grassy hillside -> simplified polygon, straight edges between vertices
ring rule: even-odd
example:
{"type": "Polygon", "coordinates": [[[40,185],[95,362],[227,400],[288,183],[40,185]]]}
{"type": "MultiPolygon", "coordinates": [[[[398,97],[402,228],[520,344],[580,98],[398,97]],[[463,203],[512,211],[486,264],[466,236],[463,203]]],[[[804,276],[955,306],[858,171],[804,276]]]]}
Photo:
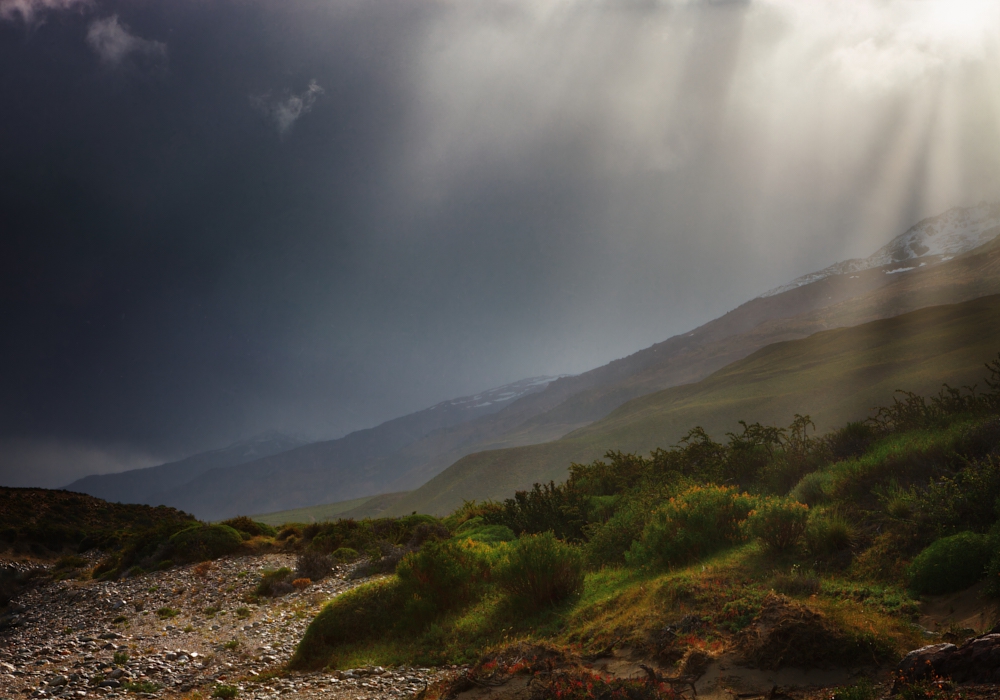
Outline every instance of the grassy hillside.
{"type": "Polygon", "coordinates": [[[375,495],[356,499],[253,516],[254,520],[275,526],[282,525],[286,523],[305,523],[329,521],[336,519],[351,518],[360,519],[377,517],[393,504],[406,495],[406,492],[375,495]]]}
{"type": "Polygon", "coordinates": [[[718,438],[737,428],[739,419],[786,426],[797,412],[811,415],[821,431],[867,416],[871,407],[889,402],[895,390],[903,387],[920,392],[934,391],[943,381],[957,386],[977,381],[984,375],[983,363],[1000,349],[1000,296],[990,296],[959,304],[937,306],[851,328],[823,331],[807,338],[770,345],[696,383],[668,389],[630,401],[601,420],[552,443],[477,453],[463,458],[392,507],[391,513],[449,513],[466,499],[501,499],[538,481],[563,480],[571,463],[592,461],[610,449],[644,452],[676,443],[692,426],[700,425],[718,438]]]}

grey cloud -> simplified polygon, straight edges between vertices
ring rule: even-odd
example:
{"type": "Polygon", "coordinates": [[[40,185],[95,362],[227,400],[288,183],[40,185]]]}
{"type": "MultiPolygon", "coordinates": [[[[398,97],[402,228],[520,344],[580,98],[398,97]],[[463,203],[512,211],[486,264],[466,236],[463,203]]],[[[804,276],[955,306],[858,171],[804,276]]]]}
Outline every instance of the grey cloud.
{"type": "Polygon", "coordinates": [[[87,31],[87,43],[105,65],[118,66],[135,54],[155,61],[166,59],[166,43],[142,38],[131,33],[128,27],[119,21],[118,14],[106,18],[93,21],[87,31]]]}
{"type": "Polygon", "coordinates": [[[143,451],[120,445],[98,445],[84,442],[53,439],[0,439],[0,483],[6,486],[54,488],[62,487],[82,474],[112,473],[154,465],[165,461],[143,451]]]}
{"type": "Polygon", "coordinates": [[[91,0],[0,0],[0,20],[14,21],[17,17],[26,24],[32,25],[39,21],[44,14],[49,11],[64,10],[91,5],[91,0]]]}
{"type": "Polygon", "coordinates": [[[325,92],[315,79],[311,81],[302,93],[289,95],[281,99],[274,99],[268,94],[251,97],[251,103],[263,114],[273,122],[281,136],[285,136],[299,118],[311,111],[318,97],[325,92]]]}

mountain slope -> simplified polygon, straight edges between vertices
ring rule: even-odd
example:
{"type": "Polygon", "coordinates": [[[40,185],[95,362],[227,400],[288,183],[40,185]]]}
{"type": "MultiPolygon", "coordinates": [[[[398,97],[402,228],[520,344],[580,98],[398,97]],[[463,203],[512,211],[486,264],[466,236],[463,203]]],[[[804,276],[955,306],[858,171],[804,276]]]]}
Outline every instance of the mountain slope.
{"type": "Polygon", "coordinates": [[[111,474],[87,476],[66,486],[66,490],[86,494],[112,502],[158,504],[153,502],[155,493],[177,487],[212,469],[235,466],[305,445],[306,440],[291,437],[278,433],[271,433],[233,444],[228,447],[199,454],[177,461],[152,467],[111,474]]]}
{"type": "Polygon", "coordinates": [[[185,482],[149,495],[148,502],[171,505],[206,519],[223,519],[237,514],[274,512],[373,495],[387,490],[382,486],[396,477],[395,473],[386,476],[385,470],[394,467],[390,456],[429,433],[496,412],[518,398],[542,390],[551,381],[551,377],[534,377],[466,397],[442,402],[431,407],[384,423],[374,428],[356,431],[342,438],[309,444],[238,465],[208,470],[185,482]]]}
{"type": "Polygon", "coordinates": [[[501,499],[538,481],[563,480],[571,462],[589,462],[611,449],[641,452],[672,445],[695,425],[701,425],[717,438],[736,428],[739,419],[782,425],[788,424],[796,413],[810,413],[821,431],[867,415],[872,406],[889,402],[896,388],[925,392],[935,391],[943,381],[957,386],[978,381],[985,374],[983,364],[1000,351],[1000,294],[953,305],[936,306],[854,327],[820,332],[803,339],[772,344],[694,384],[675,387],[628,402],[603,419],[552,443],[478,453],[464,458],[400,501],[390,512],[448,513],[467,499],[501,499]]]}
{"type": "Polygon", "coordinates": [[[474,452],[549,442],[601,418],[628,400],[665,388],[696,381],[770,343],[801,337],[820,330],[884,318],[931,304],[957,302],[1000,291],[1000,279],[993,272],[963,271],[952,279],[931,272],[958,259],[964,251],[990,249],[981,245],[1000,235],[1000,203],[951,210],[921,222],[895,238],[867,259],[842,262],[754,299],[688,333],[679,335],[596,369],[552,382],[545,390],[519,400],[490,416],[437,432],[393,455],[402,477],[386,485],[386,490],[410,490],[461,458],[474,452]],[[877,301],[859,304],[855,313],[843,303],[866,296],[877,301]],[[871,296],[882,289],[900,290],[907,286],[905,293],[894,291],[885,297],[871,296]],[[921,288],[919,305],[906,303],[921,288]],[[825,313],[837,307],[838,314],[825,313]]]}

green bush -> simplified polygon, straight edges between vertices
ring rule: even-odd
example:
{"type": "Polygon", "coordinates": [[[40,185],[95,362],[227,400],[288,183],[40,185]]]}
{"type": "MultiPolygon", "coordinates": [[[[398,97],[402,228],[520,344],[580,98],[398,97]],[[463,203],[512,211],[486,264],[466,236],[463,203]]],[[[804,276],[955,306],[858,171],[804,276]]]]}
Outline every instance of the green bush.
{"type": "Polygon", "coordinates": [[[263,522],[254,521],[247,516],[239,516],[222,522],[221,524],[230,527],[246,536],[245,539],[249,539],[253,537],[260,536],[274,537],[277,533],[277,529],[263,522]]]}
{"type": "Polygon", "coordinates": [[[908,573],[912,590],[918,593],[929,594],[940,594],[958,591],[975,583],[985,575],[991,552],[989,537],[969,532],[965,532],[937,540],[921,552],[913,561],[909,568],[908,573]]]}
{"type": "Polygon", "coordinates": [[[845,550],[853,544],[856,538],[855,528],[848,520],[824,509],[814,509],[810,511],[805,533],[806,546],[812,555],[826,555],[845,550]]]}
{"type": "Polygon", "coordinates": [[[239,689],[236,685],[217,684],[213,689],[211,697],[223,700],[230,700],[239,694],[239,689]]]}
{"type": "Polygon", "coordinates": [[[338,563],[348,563],[354,561],[360,557],[359,553],[354,549],[346,547],[342,547],[335,550],[331,555],[333,560],[338,563]]]}
{"type": "Polygon", "coordinates": [[[338,648],[385,636],[403,619],[406,600],[403,586],[398,578],[392,577],[360,586],[338,596],[328,603],[308,627],[290,662],[292,669],[319,668],[331,663],[331,656],[336,654],[338,648]]]}
{"type": "Polygon", "coordinates": [[[461,605],[469,601],[479,586],[485,581],[489,571],[487,562],[483,556],[472,548],[454,541],[429,541],[417,552],[410,553],[403,557],[395,569],[405,594],[410,616],[416,621],[424,620],[438,613],[461,605]]]}
{"type": "Polygon", "coordinates": [[[466,521],[455,532],[456,537],[462,539],[469,539],[473,541],[488,544],[494,544],[502,542],[509,542],[518,538],[508,526],[486,524],[481,516],[477,516],[466,521]]]}
{"type": "Polygon", "coordinates": [[[173,547],[175,559],[187,562],[204,561],[217,558],[234,552],[241,546],[243,539],[238,531],[226,525],[217,524],[215,525],[198,525],[181,531],[170,537],[170,543],[173,547]]]}
{"type": "Polygon", "coordinates": [[[824,502],[829,499],[826,492],[826,485],[830,480],[830,475],[826,473],[817,471],[804,475],[793,489],[789,492],[789,496],[801,503],[804,503],[811,507],[824,502]]]}
{"type": "Polygon", "coordinates": [[[584,559],[580,550],[576,547],[557,540],[552,533],[548,532],[536,535],[522,535],[513,546],[498,573],[498,583],[501,589],[509,595],[512,601],[525,608],[536,609],[559,602],[577,593],[582,589],[584,578],[583,565],[584,559]]]}
{"type": "Polygon", "coordinates": [[[754,498],[733,488],[709,485],[692,487],[675,497],[655,511],[643,530],[641,539],[633,544],[625,556],[627,562],[634,565],[651,565],[672,566],[701,558],[730,545],[743,541],[742,524],[756,504],[754,498]]]}
{"type": "Polygon", "coordinates": [[[809,507],[790,498],[774,497],[766,497],[759,500],[754,510],[749,513],[745,524],[748,535],[760,540],[771,550],[779,552],[788,550],[795,546],[805,533],[809,515],[809,507]]]}
{"type": "Polygon", "coordinates": [[[634,541],[639,540],[646,524],[649,509],[646,504],[634,501],[628,501],[620,506],[614,514],[604,522],[589,524],[585,531],[588,538],[584,550],[587,561],[593,566],[624,564],[625,555],[634,541]]]}

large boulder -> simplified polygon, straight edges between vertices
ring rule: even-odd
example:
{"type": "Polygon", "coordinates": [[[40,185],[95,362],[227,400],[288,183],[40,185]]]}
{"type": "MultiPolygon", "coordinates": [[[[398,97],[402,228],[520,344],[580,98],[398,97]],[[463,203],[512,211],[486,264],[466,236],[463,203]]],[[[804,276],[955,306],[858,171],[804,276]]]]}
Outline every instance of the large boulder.
{"type": "Polygon", "coordinates": [[[903,682],[920,681],[935,677],[947,679],[957,683],[1000,683],[1000,633],[992,629],[991,632],[969,640],[958,646],[951,644],[935,644],[917,649],[907,654],[897,667],[896,676],[903,682]]]}

